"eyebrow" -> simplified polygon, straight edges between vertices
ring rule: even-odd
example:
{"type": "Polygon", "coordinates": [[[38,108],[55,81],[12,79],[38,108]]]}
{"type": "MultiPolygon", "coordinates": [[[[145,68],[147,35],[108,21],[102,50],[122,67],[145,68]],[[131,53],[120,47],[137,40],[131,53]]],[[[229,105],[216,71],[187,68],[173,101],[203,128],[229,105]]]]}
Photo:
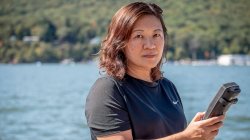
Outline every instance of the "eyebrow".
{"type": "MultiPolygon", "coordinates": [[[[131,32],[142,31],[143,32],[145,30],[140,29],[136,29],[131,32]]],[[[155,29],[154,32],[157,31],[162,31],[162,29],[155,29]]]]}

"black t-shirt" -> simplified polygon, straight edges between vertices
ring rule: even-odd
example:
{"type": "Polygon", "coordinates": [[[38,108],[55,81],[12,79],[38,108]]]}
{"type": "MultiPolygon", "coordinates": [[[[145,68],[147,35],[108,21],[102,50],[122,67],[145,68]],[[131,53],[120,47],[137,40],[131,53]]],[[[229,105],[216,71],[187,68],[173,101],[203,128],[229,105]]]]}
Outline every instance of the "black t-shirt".
{"type": "Polygon", "coordinates": [[[109,76],[105,76],[98,79],[93,85],[87,98],[85,108],[85,112],[92,139],[95,140],[97,136],[103,136],[112,134],[131,129],[132,131],[133,139],[153,139],[160,138],[183,131],[187,125],[181,100],[173,83],[167,79],[163,78],[155,82],[148,82],[126,75],[124,80],[117,80],[109,76]]]}

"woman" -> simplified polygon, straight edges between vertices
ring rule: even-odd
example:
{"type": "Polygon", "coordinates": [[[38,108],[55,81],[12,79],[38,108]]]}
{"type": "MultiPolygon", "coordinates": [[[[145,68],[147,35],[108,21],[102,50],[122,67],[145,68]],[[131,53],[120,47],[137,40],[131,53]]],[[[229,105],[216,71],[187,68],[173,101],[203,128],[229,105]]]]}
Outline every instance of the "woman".
{"type": "Polygon", "coordinates": [[[107,140],[155,139],[170,140],[186,139],[213,139],[218,134],[218,130],[222,125],[223,116],[215,117],[210,119],[202,120],[204,113],[197,113],[192,122],[187,126],[182,104],[181,100],[173,83],[162,76],[161,67],[164,47],[167,31],[162,18],[162,9],[156,5],[142,2],[135,2],[121,8],[113,17],[109,26],[108,33],[102,44],[100,55],[100,68],[107,73],[95,82],[91,89],[86,101],[85,112],[92,139],[107,140]]]}

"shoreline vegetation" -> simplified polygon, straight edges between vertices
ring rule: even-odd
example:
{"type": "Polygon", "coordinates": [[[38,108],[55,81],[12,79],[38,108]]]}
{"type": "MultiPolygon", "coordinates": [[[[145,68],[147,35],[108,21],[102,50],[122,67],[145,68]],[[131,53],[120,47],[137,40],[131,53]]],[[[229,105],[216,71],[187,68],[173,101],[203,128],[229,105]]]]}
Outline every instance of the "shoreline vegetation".
{"type": "MultiPolygon", "coordinates": [[[[81,63],[87,63],[94,60],[100,48],[100,44],[107,31],[107,27],[111,17],[118,8],[125,4],[132,2],[128,0],[124,1],[115,1],[109,0],[100,2],[96,0],[83,1],[81,0],[63,0],[43,1],[21,0],[23,1],[10,0],[0,2],[0,63],[14,64],[25,63],[60,63],[64,64],[81,63]]],[[[236,2],[234,0],[208,1],[179,1],[171,0],[167,1],[161,0],[153,1],[161,6],[164,11],[163,16],[168,30],[167,45],[168,51],[166,55],[168,62],[179,64],[209,65],[218,63],[220,56],[231,53],[233,57],[227,57],[223,60],[226,65],[249,65],[250,47],[250,1],[246,0],[240,0],[236,2]]]]}
{"type": "MultiPolygon", "coordinates": [[[[238,55],[222,55],[217,59],[205,60],[183,60],[178,60],[172,61],[172,60],[164,62],[163,65],[167,64],[168,65],[181,65],[198,66],[216,66],[214,65],[223,66],[250,66],[250,56],[246,55],[240,55],[240,57],[237,56],[238,55]],[[225,60],[221,60],[221,56],[222,57],[226,57],[226,59],[222,58],[225,60]],[[235,57],[235,56],[236,56],[236,60],[235,57]]],[[[86,61],[78,62],[76,62],[72,59],[65,59],[59,62],[46,62],[42,63],[41,61],[32,62],[28,63],[0,63],[0,65],[34,65],[38,66],[47,65],[55,65],[53,64],[60,65],[67,65],[72,66],[84,64],[93,64],[97,66],[98,66],[98,61],[95,57],[94,59],[86,61]]]]}

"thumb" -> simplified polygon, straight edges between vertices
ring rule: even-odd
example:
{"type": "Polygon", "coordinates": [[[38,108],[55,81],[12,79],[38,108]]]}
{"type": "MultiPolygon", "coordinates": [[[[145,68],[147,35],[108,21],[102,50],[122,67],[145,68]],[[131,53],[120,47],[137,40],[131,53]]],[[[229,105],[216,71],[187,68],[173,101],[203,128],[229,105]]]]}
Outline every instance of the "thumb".
{"type": "Polygon", "coordinates": [[[202,120],[202,119],[205,114],[205,112],[198,112],[194,117],[191,122],[196,122],[202,120]]]}

